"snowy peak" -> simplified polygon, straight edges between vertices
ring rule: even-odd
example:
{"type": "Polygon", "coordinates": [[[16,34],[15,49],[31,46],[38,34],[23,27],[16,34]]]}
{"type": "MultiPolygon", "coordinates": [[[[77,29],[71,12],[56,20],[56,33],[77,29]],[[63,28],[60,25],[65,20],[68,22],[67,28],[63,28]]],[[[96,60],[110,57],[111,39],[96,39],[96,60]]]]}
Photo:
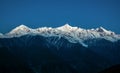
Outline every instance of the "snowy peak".
{"type": "Polygon", "coordinates": [[[108,30],[104,29],[106,28],[100,27],[96,29],[98,32],[106,32],[108,30]]]}
{"type": "Polygon", "coordinates": [[[67,22],[66,24],[62,26],[57,28],[58,29],[64,31],[68,31],[68,32],[79,28],[75,27],[70,26],[67,22]]]}
{"type": "Polygon", "coordinates": [[[30,28],[22,24],[21,25],[17,27],[14,29],[13,28],[14,31],[19,30],[17,31],[21,30],[24,31],[28,31],[30,28]]]}
{"type": "Polygon", "coordinates": [[[114,32],[104,29],[106,28],[100,27],[98,28],[96,28],[96,30],[97,32],[106,34],[111,35],[116,34],[114,32]]]}
{"type": "Polygon", "coordinates": [[[26,28],[24,29],[28,28],[28,27],[22,24],[16,28],[23,29],[26,28]]]}
{"type": "Polygon", "coordinates": [[[63,26],[61,27],[64,28],[72,28],[72,26],[71,26],[67,23],[63,26]]]}
{"type": "Polygon", "coordinates": [[[63,30],[68,30],[72,29],[72,26],[68,25],[70,24],[66,24],[60,27],[57,28],[63,30]]]}
{"type": "MultiPolygon", "coordinates": [[[[22,24],[23,25],[21,25],[17,27],[7,34],[2,36],[2,37],[4,36],[6,38],[19,37],[27,34],[34,35],[41,35],[46,37],[53,36],[64,37],[70,41],[73,42],[79,42],[81,43],[86,40],[100,38],[105,39],[111,41],[115,41],[120,40],[120,36],[119,35],[114,33],[115,32],[109,31],[107,30],[102,27],[101,27],[94,29],[86,29],[75,27],[73,27],[68,24],[66,24],[60,27],[55,28],[49,27],[43,27],[35,29],[30,28],[22,24]]],[[[1,33],[0,36],[2,35],[1,33]]]]}
{"type": "Polygon", "coordinates": [[[23,35],[28,34],[30,32],[31,32],[32,29],[22,24],[21,25],[17,27],[5,35],[8,35],[5,37],[19,37],[23,35]]]}
{"type": "Polygon", "coordinates": [[[13,34],[18,33],[18,34],[22,32],[24,32],[25,33],[30,31],[30,28],[22,24],[22,25],[19,26],[12,30],[9,34],[13,34]]]}

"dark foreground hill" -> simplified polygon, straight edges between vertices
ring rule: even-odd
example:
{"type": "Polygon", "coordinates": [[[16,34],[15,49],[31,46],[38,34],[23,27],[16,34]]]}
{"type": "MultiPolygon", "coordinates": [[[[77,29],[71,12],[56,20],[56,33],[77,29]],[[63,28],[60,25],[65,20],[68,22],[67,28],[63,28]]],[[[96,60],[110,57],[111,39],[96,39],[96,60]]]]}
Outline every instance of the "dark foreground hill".
{"type": "Polygon", "coordinates": [[[25,35],[25,36],[10,38],[0,38],[0,73],[93,73],[106,72],[103,70],[105,70],[115,65],[119,65],[120,63],[120,43],[119,39],[117,42],[111,42],[107,40],[103,39],[96,39],[88,40],[83,43],[85,43],[89,45],[88,47],[84,47],[82,44],[78,43],[72,43],[70,42],[66,39],[62,37],[61,38],[57,37],[49,37],[37,36],[25,35]]]}

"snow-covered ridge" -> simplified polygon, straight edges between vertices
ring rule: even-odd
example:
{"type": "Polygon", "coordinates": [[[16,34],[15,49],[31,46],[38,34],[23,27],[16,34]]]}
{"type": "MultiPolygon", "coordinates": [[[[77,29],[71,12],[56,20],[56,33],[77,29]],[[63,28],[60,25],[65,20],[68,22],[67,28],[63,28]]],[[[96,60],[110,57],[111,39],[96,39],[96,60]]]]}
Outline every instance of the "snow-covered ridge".
{"type": "MultiPolygon", "coordinates": [[[[69,41],[74,43],[79,42],[81,43],[85,40],[97,38],[103,38],[105,39],[113,42],[118,40],[120,39],[120,35],[118,35],[111,31],[107,30],[102,27],[101,27],[94,29],[85,29],[77,27],[73,27],[68,24],[66,24],[60,27],[55,28],[49,27],[44,27],[33,29],[26,26],[22,24],[22,25],[19,26],[14,29],[8,33],[3,35],[4,34],[0,34],[0,38],[7,38],[18,37],[29,34],[32,35],[41,35],[47,37],[53,36],[64,37],[69,40],[69,41]]],[[[84,43],[83,45],[85,45],[84,43]]]]}

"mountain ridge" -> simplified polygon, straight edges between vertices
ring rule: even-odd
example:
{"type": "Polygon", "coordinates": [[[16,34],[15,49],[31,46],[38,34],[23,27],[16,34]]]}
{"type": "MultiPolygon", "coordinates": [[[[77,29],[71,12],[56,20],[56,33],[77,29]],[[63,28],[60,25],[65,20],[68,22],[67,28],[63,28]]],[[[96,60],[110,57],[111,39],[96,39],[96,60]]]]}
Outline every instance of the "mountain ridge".
{"type": "Polygon", "coordinates": [[[62,26],[54,28],[50,27],[42,27],[34,29],[28,27],[22,24],[21,25],[15,28],[8,33],[6,34],[0,34],[0,38],[7,38],[20,37],[26,35],[31,35],[33,36],[38,35],[46,37],[50,37],[54,36],[52,37],[56,36],[60,38],[60,37],[64,37],[66,39],[70,42],[75,43],[81,43],[82,45],[87,47],[86,43],[85,45],[84,42],[84,41],[94,39],[103,39],[108,40],[112,42],[114,42],[120,40],[120,36],[118,34],[114,34],[116,33],[109,30],[104,29],[106,28],[101,27],[94,29],[85,29],[78,27],[73,27],[68,24],[66,24],[62,26]]]}
{"type": "Polygon", "coordinates": [[[1,60],[0,65],[0,72],[2,73],[6,71],[7,71],[11,73],[16,73],[16,72],[14,72],[15,68],[18,73],[22,72],[23,73],[69,73],[97,73],[104,70],[105,69],[114,65],[120,64],[120,48],[119,50],[120,44],[119,35],[107,30],[102,27],[101,27],[94,29],[85,29],[77,27],[73,27],[67,24],[66,25],[59,27],[55,28],[49,27],[44,27],[33,29],[23,25],[17,27],[10,32],[6,34],[0,34],[0,60],[1,60]],[[24,72],[24,68],[27,71],[29,72],[24,72]],[[1,68],[4,66],[6,68],[1,68]],[[31,72],[28,71],[30,70],[31,72]]]}

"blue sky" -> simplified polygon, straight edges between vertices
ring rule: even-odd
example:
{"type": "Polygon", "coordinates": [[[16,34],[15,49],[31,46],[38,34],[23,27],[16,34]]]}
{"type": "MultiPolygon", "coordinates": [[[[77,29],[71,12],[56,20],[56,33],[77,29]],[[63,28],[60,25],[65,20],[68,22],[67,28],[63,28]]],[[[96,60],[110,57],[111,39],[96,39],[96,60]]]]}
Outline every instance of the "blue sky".
{"type": "Polygon", "coordinates": [[[120,33],[120,0],[0,0],[0,32],[4,33],[8,32],[12,29],[21,24],[24,24],[32,28],[40,27],[44,26],[48,26],[55,27],[65,25],[63,24],[68,23],[72,26],[76,26],[84,28],[94,28],[99,27],[101,26],[105,28],[117,32],[115,33],[120,33]]]}

